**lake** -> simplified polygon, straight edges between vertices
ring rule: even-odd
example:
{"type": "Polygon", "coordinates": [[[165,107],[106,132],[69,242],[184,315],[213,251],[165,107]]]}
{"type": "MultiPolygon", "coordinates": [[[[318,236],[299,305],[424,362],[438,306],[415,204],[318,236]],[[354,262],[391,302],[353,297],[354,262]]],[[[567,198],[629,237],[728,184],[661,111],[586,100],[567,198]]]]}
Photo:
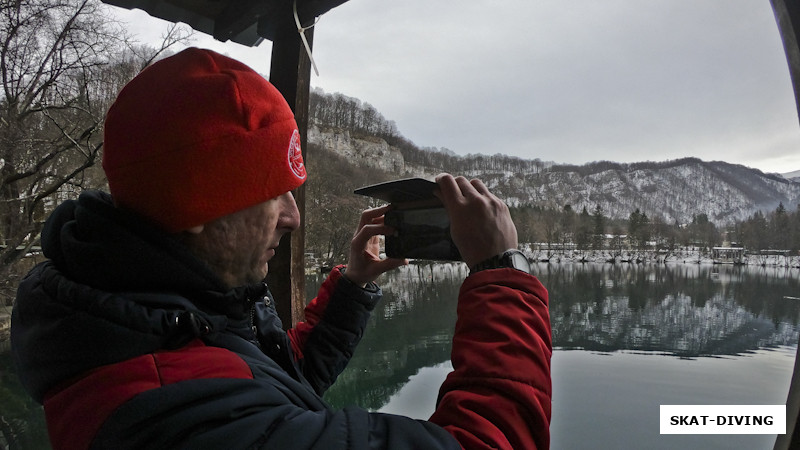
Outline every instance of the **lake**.
{"type": "MultiPolygon", "coordinates": [[[[553,394],[552,449],[771,449],[775,435],[660,435],[658,421],[660,404],[785,404],[798,341],[800,304],[800,268],[671,263],[655,264],[535,264],[536,273],[550,292],[554,350],[552,362],[553,394]]],[[[427,419],[434,409],[439,386],[450,369],[449,356],[458,290],[468,271],[462,264],[413,264],[383,276],[379,281],[385,295],[369,322],[367,333],[348,367],[325,397],[336,408],[354,404],[373,410],[427,419]]],[[[22,393],[6,354],[0,349],[0,414],[11,420],[23,436],[24,448],[47,448],[40,410],[22,393]]],[[[324,276],[311,274],[306,280],[308,293],[315,293],[324,276]]],[[[0,444],[7,444],[0,432],[0,444]]]]}
{"type": "MultiPolygon", "coordinates": [[[[721,449],[771,449],[775,435],[659,435],[659,404],[785,404],[798,340],[800,270],[789,268],[700,264],[568,264],[538,264],[534,269],[550,293],[554,349],[552,364],[553,390],[552,449],[665,449],[684,448],[721,449]]],[[[449,355],[458,289],[467,272],[461,264],[410,265],[379,280],[386,296],[373,315],[368,330],[351,363],[325,397],[337,407],[355,404],[374,410],[425,419],[433,412],[439,386],[450,369],[449,355]]],[[[306,281],[310,291],[322,281],[318,275],[306,281]]]]}

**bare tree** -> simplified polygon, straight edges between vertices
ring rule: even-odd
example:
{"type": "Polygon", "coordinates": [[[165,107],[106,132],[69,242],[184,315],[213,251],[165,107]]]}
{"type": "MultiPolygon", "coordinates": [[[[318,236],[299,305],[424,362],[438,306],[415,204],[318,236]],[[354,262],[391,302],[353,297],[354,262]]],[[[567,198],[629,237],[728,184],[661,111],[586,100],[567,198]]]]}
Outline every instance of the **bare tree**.
{"type": "Polygon", "coordinates": [[[338,262],[346,261],[350,242],[362,211],[369,206],[369,199],[352,193],[355,188],[385,180],[368,178],[379,174],[361,170],[347,160],[315,144],[308,144],[308,171],[316,176],[310,176],[306,188],[306,249],[322,259],[324,266],[331,267],[338,262]]]}
{"type": "MultiPolygon", "coordinates": [[[[106,110],[120,88],[139,71],[175,44],[187,40],[189,33],[173,26],[167,32],[159,49],[132,45],[120,23],[108,16],[106,7],[97,0],[2,0],[0,7],[0,161],[0,279],[15,285],[11,268],[38,245],[39,233],[47,214],[64,198],[72,197],[82,189],[103,186],[105,182],[101,174],[94,174],[89,170],[99,161],[102,144],[102,124],[106,110]]],[[[7,305],[11,296],[5,295],[7,305]]]]}

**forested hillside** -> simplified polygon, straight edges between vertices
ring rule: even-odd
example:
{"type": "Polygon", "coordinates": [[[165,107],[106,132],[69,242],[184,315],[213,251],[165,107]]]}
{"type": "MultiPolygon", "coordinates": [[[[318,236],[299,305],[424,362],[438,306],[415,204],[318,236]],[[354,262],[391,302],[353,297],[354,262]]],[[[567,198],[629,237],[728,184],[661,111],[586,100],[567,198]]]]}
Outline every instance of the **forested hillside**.
{"type": "Polygon", "coordinates": [[[629,164],[601,161],[579,166],[524,159],[497,154],[459,156],[445,148],[420,148],[402,136],[393,122],[386,119],[371,105],[340,94],[328,94],[316,89],[311,97],[308,163],[310,171],[308,216],[310,249],[320,254],[339,253],[345,249],[359,212],[370,201],[351,194],[356,187],[396,178],[418,176],[430,178],[441,172],[478,177],[511,206],[522,238],[530,242],[584,242],[591,246],[591,236],[604,233],[639,234],[634,240],[642,245],[655,239],[662,245],[696,242],[709,246],[721,243],[723,239],[764,247],[795,249],[800,245],[800,218],[796,209],[800,201],[800,183],[743,166],[719,161],[708,162],[693,158],[657,162],[651,161],[629,164]],[[778,230],[778,221],[784,229],[798,223],[792,232],[778,230]],[[787,224],[776,218],[786,216],[787,224]]]}

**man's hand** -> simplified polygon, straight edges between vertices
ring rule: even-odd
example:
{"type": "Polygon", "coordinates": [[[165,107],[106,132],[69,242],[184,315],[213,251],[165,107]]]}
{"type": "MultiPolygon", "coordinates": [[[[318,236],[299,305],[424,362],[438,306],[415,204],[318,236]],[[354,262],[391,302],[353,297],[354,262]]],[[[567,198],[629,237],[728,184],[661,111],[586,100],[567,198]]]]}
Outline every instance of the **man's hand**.
{"type": "Polygon", "coordinates": [[[387,205],[382,207],[367,210],[363,212],[358,228],[351,242],[348,265],[345,276],[354,283],[363,287],[374,280],[383,273],[409,263],[406,259],[391,258],[381,259],[379,235],[385,235],[394,229],[384,224],[384,215],[391,207],[387,205]]]}
{"type": "Polygon", "coordinates": [[[478,263],[501,253],[510,248],[517,248],[518,240],[516,228],[512,220],[507,205],[489,191],[482,181],[476,179],[470,180],[460,176],[455,178],[449,174],[441,174],[435,178],[440,190],[436,194],[443,203],[451,220],[450,230],[452,238],[468,267],[472,267],[478,263]]]}

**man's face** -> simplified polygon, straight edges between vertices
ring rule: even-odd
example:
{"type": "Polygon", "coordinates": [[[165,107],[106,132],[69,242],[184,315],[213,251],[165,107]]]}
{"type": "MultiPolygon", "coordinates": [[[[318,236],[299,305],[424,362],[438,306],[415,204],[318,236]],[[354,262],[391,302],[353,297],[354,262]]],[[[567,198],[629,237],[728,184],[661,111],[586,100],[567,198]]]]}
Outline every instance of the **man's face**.
{"type": "Polygon", "coordinates": [[[268,270],[268,261],[273,257],[283,235],[298,228],[300,224],[299,212],[293,196],[290,191],[280,196],[205,224],[201,233],[188,238],[186,242],[194,254],[206,262],[215,273],[230,287],[259,282],[265,278],[268,270]]]}

